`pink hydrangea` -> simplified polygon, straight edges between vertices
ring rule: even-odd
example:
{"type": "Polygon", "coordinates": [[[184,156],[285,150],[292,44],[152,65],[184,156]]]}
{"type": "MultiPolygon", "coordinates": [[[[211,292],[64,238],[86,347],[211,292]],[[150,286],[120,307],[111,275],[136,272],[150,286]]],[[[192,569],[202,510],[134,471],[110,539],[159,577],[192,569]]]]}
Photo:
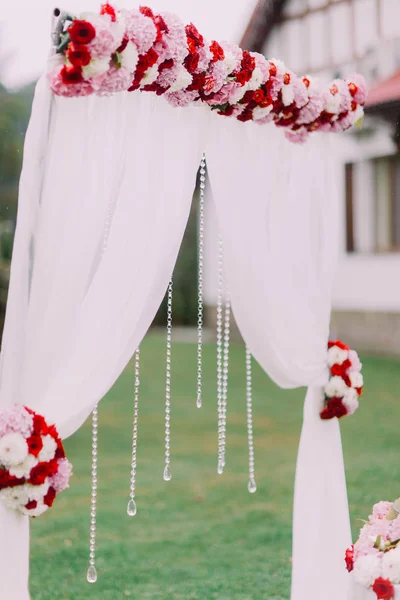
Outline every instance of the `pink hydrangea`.
{"type": "Polygon", "coordinates": [[[220,44],[224,51],[225,57],[224,61],[228,68],[228,75],[240,69],[241,61],[242,61],[243,53],[239,46],[233,43],[227,42],[222,42],[220,44]]]}
{"type": "Polygon", "coordinates": [[[123,91],[128,89],[132,82],[132,74],[125,68],[119,68],[112,66],[107,73],[101,84],[100,88],[98,89],[97,94],[101,96],[106,95],[111,95],[117,92],[123,91]]]}
{"type": "Polygon", "coordinates": [[[70,462],[66,459],[62,459],[58,464],[58,472],[49,479],[49,485],[54,488],[57,493],[62,491],[69,487],[69,480],[72,474],[72,466],[70,462]]]}
{"type": "Polygon", "coordinates": [[[294,91],[294,100],[298,108],[304,107],[308,103],[309,97],[307,88],[305,84],[302,79],[296,76],[295,74],[291,74],[291,83],[293,87],[294,91]]]}
{"type": "Polygon", "coordinates": [[[251,52],[252,56],[255,58],[256,64],[256,68],[259,68],[263,76],[262,83],[266,83],[269,79],[270,75],[269,74],[269,63],[267,59],[261,54],[256,52],[251,52]]]}
{"type": "Polygon", "coordinates": [[[33,425],[33,416],[21,405],[14,405],[0,409],[0,437],[10,433],[19,433],[28,438],[31,434],[33,425]]]}
{"type": "Polygon", "coordinates": [[[96,35],[92,41],[88,44],[88,48],[93,58],[99,58],[110,57],[113,52],[120,46],[124,33],[124,28],[117,24],[113,23],[108,14],[101,15],[97,15],[94,13],[90,13],[82,16],[92,24],[96,31],[96,35]]]}
{"type": "Polygon", "coordinates": [[[308,124],[313,122],[319,117],[323,110],[323,101],[320,95],[316,93],[312,93],[307,104],[301,108],[300,114],[297,120],[297,124],[308,124]]]}
{"type": "Polygon", "coordinates": [[[362,105],[365,104],[367,97],[367,88],[366,84],[365,79],[361,74],[355,74],[346,79],[347,84],[351,83],[355,84],[358,89],[357,90],[354,96],[354,101],[362,105]]]}
{"type": "Polygon", "coordinates": [[[285,137],[291,142],[300,144],[304,143],[307,139],[309,135],[309,132],[303,127],[296,131],[290,130],[286,130],[285,133],[285,137]]]}
{"type": "Polygon", "coordinates": [[[131,10],[124,10],[123,14],[125,22],[125,30],[126,34],[131,41],[134,42],[140,55],[143,55],[147,53],[156,41],[157,33],[157,29],[152,19],[144,15],[138,9],[133,9],[131,10]]]}
{"type": "Polygon", "coordinates": [[[229,101],[233,93],[241,86],[235,82],[229,82],[224,84],[220,90],[211,99],[207,99],[207,103],[212,106],[216,106],[224,104],[229,101]]]}
{"type": "Polygon", "coordinates": [[[199,59],[199,63],[196,71],[197,73],[201,73],[208,70],[212,58],[212,54],[206,46],[198,49],[199,59]]]}
{"type": "Polygon", "coordinates": [[[172,60],[182,62],[188,53],[187,38],[184,23],[175,15],[168,12],[164,12],[160,14],[166,24],[168,31],[162,33],[162,41],[155,44],[154,48],[159,55],[159,63],[172,59],[172,60]]]}
{"type": "MultiPolygon", "coordinates": [[[[210,69],[209,75],[206,78],[206,85],[209,81],[209,85],[205,91],[205,95],[212,94],[218,94],[225,83],[228,74],[227,71],[226,66],[223,61],[218,61],[213,63],[210,69]]],[[[214,95],[213,103],[218,105],[225,102],[218,101],[218,97],[214,95]]],[[[225,97],[228,98],[229,94],[225,97]]]]}
{"type": "Polygon", "coordinates": [[[48,75],[49,84],[52,91],[55,95],[66,97],[79,97],[86,96],[90,95],[94,93],[94,89],[91,84],[87,81],[83,81],[78,83],[70,84],[64,84],[60,75],[59,71],[54,71],[48,75]]]}
{"type": "Polygon", "coordinates": [[[385,520],[392,506],[392,503],[387,501],[381,501],[373,506],[373,510],[372,514],[369,518],[371,522],[376,522],[377,520],[379,521],[384,519],[385,520]]]}
{"type": "Polygon", "coordinates": [[[167,100],[172,106],[177,107],[185,107],[189,105],[193,102],[198,99],[199,96],[198,91],[194,91],[188,92],[183,90],[176,92],[166,93],[165,96],[167,100]]]}

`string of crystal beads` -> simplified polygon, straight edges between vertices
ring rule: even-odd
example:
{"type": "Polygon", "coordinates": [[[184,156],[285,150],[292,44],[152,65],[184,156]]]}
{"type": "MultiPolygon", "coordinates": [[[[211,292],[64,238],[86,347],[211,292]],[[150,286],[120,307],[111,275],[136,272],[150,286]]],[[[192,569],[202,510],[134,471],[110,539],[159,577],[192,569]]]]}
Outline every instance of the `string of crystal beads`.
{"type": "Polygon", "coordinates": [[[231,303],[229,293],[225,285],[226,290],[225,293],[226,297],[225,302],[224,329],[223,367],[222,388],[222,409],[221,414],[222,418],[221,433],[221,458],[223,467],[225,467],[226,461],[226,446],[227,424],[227,410],[228,388],[229,366],[230,329],[231,313],[231,303]]]}
{"type": "Polygon", "coordinates": [[[97,580],[97,572],[95,564],[96,560],[96,519],[97,497],[97,465],[98,443],[98,409],[96,405],[92,413],[92,469],[91,473],[92,477],[91,494],[91,507],[90,542],[89,567],[87,573],[87,581],[94,584],[97,580]]]}
{"type": "Polygon", "coordinates": [[[246,365],[246,397],[247,419],[248,440],[249,462],[249,472],[248,491],[251,493],[255,493],[257,489],[255,478],[255,465],[254,448],[253,425],[252,398],[252,375],[251,354],[249,349],[246,345],[246,355],[245,359],[246,365]]]}
{"type": "Polygon", "coordinates": [[[197,334],[197,395],[196,404],[199,409],[202,405],[202,389],[203,385],[202,378],[202,363],[203,341],[203,278],[204,256],[204,208],[206,177],[206,166],[205,155],[203,154],[200,165],[200,189],[199,212],[199,231],[198,254],[198,311],[197,334]]]}
{"type": "Polygon", "coordinates": [[[130,499],[127,506],[127,514],[130,516],[135,516],[137,512],[137,507],[135,499],[136,481],[137,453],[138,422],[139,401],[140,371],[140,348],[138,347],[134,356],[134,392],[133,415],[132,453],[131,462],[130,485],[130,499]]]}
{"type": "Polygon", "coordinates": [[[224,445],[223,436],[223,353],[223,243],[220,235],[218,238],[218,274],[217,297],[217,400],[218,422],[218,459],[217,470],[218,474],[223,474],[224,462],[223,449],[224,445]]]}
{"type": "Polygon", "coordinates": [[[166,354],[166,383],[165,406],[165,465],[163,475],[164,481],[170,481],[172,477],[170,465],[170,424],[171,402],[171,353],[172,331],[172,308],[173,286],[173,282],[171,277],[168,288],[167,301],[167,331],[166,354]]]}

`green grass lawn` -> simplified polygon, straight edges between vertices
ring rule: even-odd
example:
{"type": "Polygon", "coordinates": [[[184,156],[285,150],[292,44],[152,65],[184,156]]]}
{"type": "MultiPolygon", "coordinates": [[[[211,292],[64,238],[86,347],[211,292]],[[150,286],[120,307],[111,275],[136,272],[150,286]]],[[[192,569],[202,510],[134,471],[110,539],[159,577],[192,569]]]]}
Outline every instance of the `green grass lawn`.
{"type": "MultiPolygon", "coordinates": [[[[129,485],[133,383],[132,367],[126,370],[100,406],[100,435],[97,564],[99,579],[96,585],[86,583],[88,555],[90,488],[90,425],[86,425],[65,444],[74,468],[71,488],[61,495],[52,510],[32,523],[31,600],[118,600],[128,598],[139,600],[195,599],[200,600],[288,600],[290,587],[292,498],[296,454],[301,425],[304,390],[287,391],[279,390],[255,364],[253,379],[257,493],[251,496],[247,490],[247,441],[246,434],[244,349],[240,344],[232,346],[229,384],[227,462],[224,476],[216,475],[216,350],[213,344],[204,347],[204,407],[200,410],[195,407],[196,377],[196,347],[189,344],[173,345],[172,386],[172,482],[163,482],[163,425],[165,346],[162,338],[150,336],[142,346],[137,485],[138,515],[130,518],[126,513],[129,485]]],[[[354,534],[360,525],[357,519],[367,516],[373,502],[382,499],[394,499],[400,495],[400,482],[398,478],[400,423],[399,361],[368,358],[364,360],[366,392],[357,415],[342,422],[351,513],[354,534]]]]}

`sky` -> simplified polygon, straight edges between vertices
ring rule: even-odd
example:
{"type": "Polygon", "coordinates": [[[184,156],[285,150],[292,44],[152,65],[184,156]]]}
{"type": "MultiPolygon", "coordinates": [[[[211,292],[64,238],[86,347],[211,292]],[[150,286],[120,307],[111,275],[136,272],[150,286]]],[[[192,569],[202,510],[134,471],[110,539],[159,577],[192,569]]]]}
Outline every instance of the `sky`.
{"type": "MultiPolygon", "coordinates": [[[[76,14],[82,11],[97,9],[103,1],[98,0],[1,0],[0,21],[0,56],[7,56],[6,65],[2,75],[3,84],[11,88],[16,88],[37,78],[44,69],[50,46],[51,17],[53,8],[60,2],[59,7],[76,14]]],[[[148,5],[158,11],[172,11],[179,15],[186,23],[192,21],[208,39],[229,40],[239,42],[257,0],[118,0],[116,4],[120,7],[134,7],[141,4],[148,5]]]]}

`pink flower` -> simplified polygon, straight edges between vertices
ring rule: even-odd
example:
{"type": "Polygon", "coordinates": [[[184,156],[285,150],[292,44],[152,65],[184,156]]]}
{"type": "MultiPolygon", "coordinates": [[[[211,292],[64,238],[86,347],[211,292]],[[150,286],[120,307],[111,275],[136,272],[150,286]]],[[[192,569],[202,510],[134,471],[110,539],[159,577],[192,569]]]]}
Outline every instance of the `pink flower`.
{"type": "Polygon", "coordinates": [[[309,132],[303,127],[296,131],[290,130],[286,130],[285,133],[285,137],[290,141],[294,143],[298,143],[300,144],[304,143],[307,139],[309,135],[309,132]]]}
{"type": "Polygon", "coordinates": [[[155,44],[154,48],[159,55],[159,64],[167,60],[171,59],[182,63],[188,53],[187,38],[184,24],[177,16],[171,13],[163,12],[160,15],[166,24],[168,31],[163,32],[161,41],[155,44]]]}
{"type": "Polygon", "coordinates": [[[374,505],[372,515],[370,516],[370,520],[373,521],[379,520],[386,519],[387,515],[392,507],[392,503],[387,501],[382,501],[374,505]]]}
{"type": "Polygon", "coordinates": [[[63,82],[59,72],[54,71],[54,72],[49,74],[48,77],[51,89],[53,93],[59,96],[68,97],[76,97],[87,96],[93,94],[94,90],[91,84],[87,81],[83,81],[79,83],[66,85],[63,82]]]}
{"type": "Polygon", "coordinates": [[[134,42],[140,55],[143,55],[147,53],[156,41],[157,33],[157,29],[152,19],[144,15],[136,9],[122,11],[125,21],[126,28],[125,32],[129,39],[134,42]]]}
{"type": "Polygon", "coordinates": [[[169,93],[166,93],[165,96],[167,100],[172,106],[177,107],[185,107],[189,105],[198,98],[198,92],[196,91],[188,92],[183,90],[181,91],[169,93]]]}
{"type": "Polygon", "coordinates": [[[240,87],[236,82],[229,82],[224,84],[220,90],[211,99],[207,99],[207,103],[211,106],[224,104],[228,102],[233,93],[240,87]]]}
{"type": "Polygon", "coordinates": [[[72,474],[72,467],[67,459],[63,459],[58,462],[58,469],[57,473],[49,478],[49,485],[55,489],[56,493],[58,493],[69,487],[69,480],[72,474]]]}
{"type": "Polygon", "coordinates": [[[88,45],[88,49],[93,58],[110,58],[112,53],[119,47],[122,41],[124,31],[122,27],[112,22],[109,15],[106,14],[100,15],[93,13],[87,13],[86,19],[92,24],[96,31],[96,35],[92,41],[88,45]]]}
{"type": "Polygon", "coordinates": [[[364,105],[366,101],[367,95],[367,88],[366,84],[365,79],[362,75],[358,74],[354,74],[346,79],[347,84],[350,86],[351,83],[355,85],[357,89],[353,91],[355,92],[353,97],[354,101],[362,105],[364,105]]]}
{"type": "MultiPolygon", "coordinates": [[[[223,61],[218,61],[213,63],[210,69],[209,75],[206,77],[206,81],[210,81],[209,88],[204,91],[206,95],[211,93],[215,94],[219,92],[224,85],[228,74],[227,71],[226,66],[223,61]]],[[[215,104],[220,104],[221,102],[216,101],[215,104]]],[[[212,101],[215,101],[216,97],[215,95],[212,101]]]]}
{"type": "Polygon", "coordinates": [[[21,405],[14,405],[0,409],[0,438],[9,433],[19,433],[26,438],[30,437],[33,427],[33,416],[21,405]]]}
{"type": "Polygon", "coordinates": [[[119,68],[112,66],[107,73],[105,77],[102,82],[97,94],[101,96],[114,94],[114,93],[126,90],[130,87],[132,80],[132,74],[127,69],[123,68],[119,68]]]}

